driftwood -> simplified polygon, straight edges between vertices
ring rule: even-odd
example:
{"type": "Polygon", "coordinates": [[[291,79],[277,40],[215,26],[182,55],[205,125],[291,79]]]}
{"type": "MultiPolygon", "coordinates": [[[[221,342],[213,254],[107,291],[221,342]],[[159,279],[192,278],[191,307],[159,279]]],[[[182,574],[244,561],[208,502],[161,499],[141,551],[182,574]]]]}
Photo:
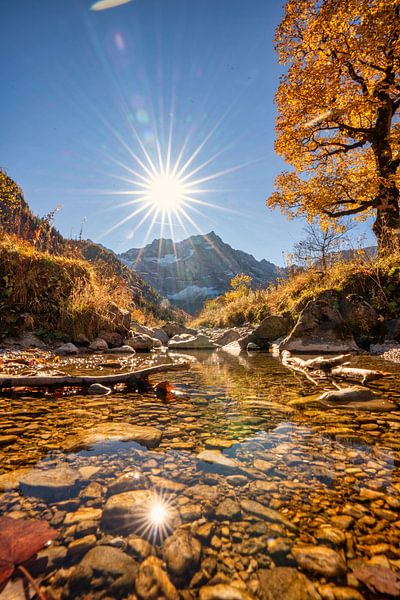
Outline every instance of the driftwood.
{"type": "Polygon", "coordinates": [[[393,375],[387,372],[370,370],[368,369],[356,368],[344,366],[339,366],[332,369],[331,372],[332,376],[341,378],[346,379],[360,379],[363,384],[369,381],[373,381],[385,377],[393,375]]]}
{"type": "Polygon", "coordinates": [[[320,380],[329,380],[338,387],[333,380],[334,378],[347,379],[357,379],[365,383],[369,381],[373,381],[391,375],[391,373],[360,368],[349,367],[347,362],[351,355],[340,355],[328,358],[324,357],[319,357],[307,360],[292,356],[290,352],[286,350],[281,353],[282,364],[287,367],[297,372],[301,373],[317,386],[320,380]]]}
{"type": "Polygon", "coordinates": [[[86,376],[70,376],[66,375],[56,376],[47,375],[21,376],[0,375],[0,389],[20,387],[87,387],[95,383],[106,385],[126,384],[130,386],[144,385],[148,385],[148,377],[153,374],[169,371],[176,371],[190,368],[190,363],[169,364],[165,364],[146,368],[136,371],[126,373],[98,376],[100,375],[86,376]]]}

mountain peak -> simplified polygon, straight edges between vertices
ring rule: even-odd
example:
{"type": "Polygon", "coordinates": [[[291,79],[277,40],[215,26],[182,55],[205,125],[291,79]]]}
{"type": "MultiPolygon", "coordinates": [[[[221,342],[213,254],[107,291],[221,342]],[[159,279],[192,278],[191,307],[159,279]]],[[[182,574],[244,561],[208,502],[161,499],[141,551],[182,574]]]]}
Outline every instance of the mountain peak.
{"type": "Polygon", "coordinates": [[[175,243],[170,239],[155,239],[143,248],[133,248],[119,255],[120,259],[127,265],[132,266],[148,282],[173,303],[187,311],[193,313],[201,309],[207,299],[219,296],[229,289],[231,280],[236,274],[244,273],[252,277],[253,287],[266,287],[268,283],[277,279],[279,268],[266,260],[258,261],[251,254],[231,248],[213,230],[206,234],[194,235],[175,243]]]}

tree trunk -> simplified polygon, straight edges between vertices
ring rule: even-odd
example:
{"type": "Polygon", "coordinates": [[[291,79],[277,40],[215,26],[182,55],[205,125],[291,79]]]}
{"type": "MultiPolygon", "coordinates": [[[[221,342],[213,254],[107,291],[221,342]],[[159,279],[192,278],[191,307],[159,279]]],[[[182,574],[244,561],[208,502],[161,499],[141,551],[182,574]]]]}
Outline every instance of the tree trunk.
{"type": "Polygon", "coordinates": [[[382,184],[379,195],[376,200],[376,208],[377,212],[375,221],[373,225],[373,230],[377,238],[378,246],[378,255],[384,256],[400,250],[400,219],[399,204],[400,194],[396,184],[393,182],[388,185],[382,184]]]}

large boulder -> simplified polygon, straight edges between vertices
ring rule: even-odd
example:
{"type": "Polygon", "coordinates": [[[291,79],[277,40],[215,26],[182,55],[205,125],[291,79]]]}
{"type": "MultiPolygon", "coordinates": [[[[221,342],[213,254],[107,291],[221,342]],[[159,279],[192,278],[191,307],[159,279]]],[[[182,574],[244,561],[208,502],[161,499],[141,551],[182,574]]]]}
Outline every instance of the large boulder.
{"type": "Polygon", "coordinates": [[[279,351],[288,350],[292,352],[305,353],[340,353],[357,352],[359,349],[350,330],[342,316],[339,306],[340,300],[340,294],[332,290],[321,294],[318,299],[309,301],[301,313],[296,324],[288,336],[279,344],[279,351]]]}
{"type": "Polygon", "coordinates": [[[99,337],[98,337],[89,345],[89,349],[93,351],[106,351],[108,348],[108,343],[103,339],[99,337]]]}
{"type": "Polygon", "coordinates": [[[187,334],[181,334],[173,337],[168,343],[168,347],[172,349],[214,349],[220,347],[213,342],[206,336],[202,334],[195,335],[187,334]]]}
{"type": "Polygon", "coordinates": [[[289,333],[292,323],[289,316],[281,315],[272,315],[265,318],[253,332],[251,341],[259,345],[273,341],[285,336],[289,333]]]}
{"type": "Polygon", "coordinates": [[[210,332],[210,337],[212,341],[220,346],[224,346],[238,340],[243,336],[243,332],[236,328],[227,328],[229,329],[224,329],[210,332]]]}
{"type": "Polygon", "coordinates": [[[193,335],[197,333],[198,332],[194,329],[186,328],[186,327],[175,322],[167,322],[160,328],[167,334],[168,338],[172,338],[177,335],[179,335],[185,333],[193,335]]]}
{"type": "Polygon", "coordinates": [[[134,334],[124,340],[124,344],[130,346],[137,352],[149,352],[153,349],[161,346],[160,340],[154,338],[149,335],[141,333],[142,334],[134,334]]]}

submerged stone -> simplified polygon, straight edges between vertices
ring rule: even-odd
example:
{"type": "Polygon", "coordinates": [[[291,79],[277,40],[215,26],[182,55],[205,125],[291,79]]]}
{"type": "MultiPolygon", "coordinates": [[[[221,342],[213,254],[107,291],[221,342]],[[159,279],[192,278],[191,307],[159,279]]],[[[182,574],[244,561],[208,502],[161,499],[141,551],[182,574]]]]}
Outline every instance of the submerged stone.
{"type": "Polygon", "coordinates": [[[268,570],[262,570],[258,571],[258,578],[260,582],[260,593],[262,600],[321,600],[321,597],[310,580],[303,574],[298,571],[294,568],[286,567],[278,567],[268,570]]]}
{"type": "Polygon", "coordinates": [[[75,495],[82,481],[79,472],[66,466],[60,466],[49,470],[34,469],[21,477],[20,482],[20,489],[23,494],[30,496],[35,496],[47,501],[54,501],[68,499],[75,495]]]}
{"type": "Polygon", "coordinates": [[[161,440],[162,434],[160,430],[154,427],[142,426],[125,423],[112,423],[102,423],[67,439],[64,445],[64,450],[69,451],[74,451],[89,447],[103,442],[112,441],[133,441],[149,448],[157,447],[161,440]]]}

